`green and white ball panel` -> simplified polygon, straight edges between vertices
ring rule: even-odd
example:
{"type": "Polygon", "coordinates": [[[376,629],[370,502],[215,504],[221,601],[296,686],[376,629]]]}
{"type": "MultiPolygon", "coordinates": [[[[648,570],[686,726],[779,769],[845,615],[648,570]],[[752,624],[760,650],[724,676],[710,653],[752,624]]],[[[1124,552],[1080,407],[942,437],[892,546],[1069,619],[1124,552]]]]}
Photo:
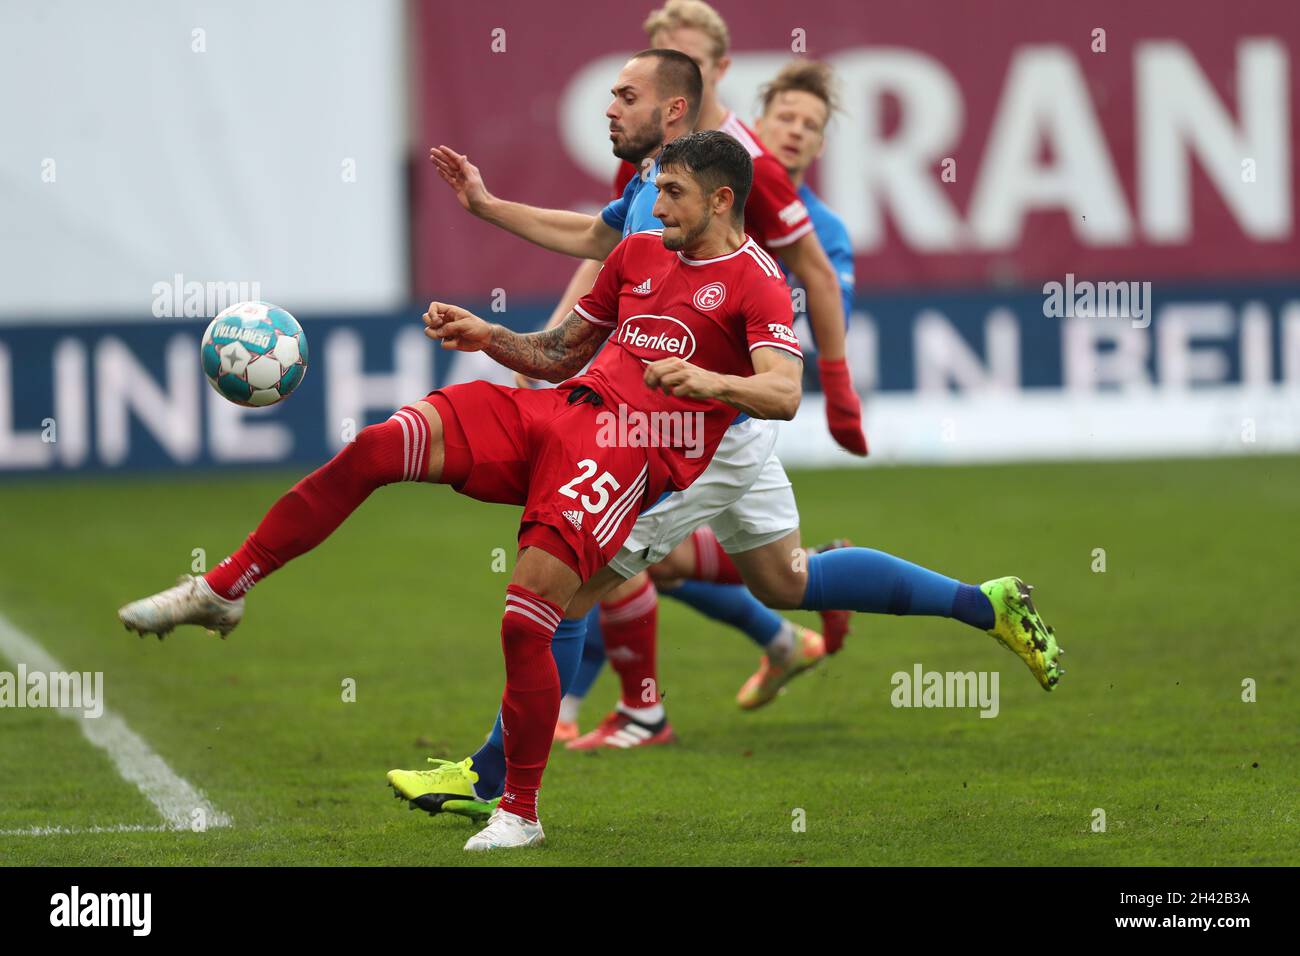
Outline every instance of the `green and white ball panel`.
{"type": "Polygon", "coordinates": [[[276,403],[291,393],[304,378],[308,359],[306,337],[296,319],[285,310],[265,302],[248,302],[235,305],[218,314],[206,330],[201,347],[201,361],[205,374],[215,389],[227,399],[241,405],[259,407],[276,403]]]}
{"type": "Polygon", "coordinates": [[[229,400],[238,404],[246,405],[253,392],[247,381],[235,375],[225,374],[211,382],[219,393],[229,400]]]}
{"type": "Polygon", "coordinates": [[[287,395],[295,389],[305,375],[306,368],[305,364],[299,364],[290,367],[285,371],[281,378],[278,388],[282,395],[287,395]]]}
{"type": "Polygon", "coordinates": [[[276,388],[282,375],[281,367],[273,354],[266,354],[251,359],[246,367],[245,376],[249,384],[256,390],[264,390],[276,388]]]}

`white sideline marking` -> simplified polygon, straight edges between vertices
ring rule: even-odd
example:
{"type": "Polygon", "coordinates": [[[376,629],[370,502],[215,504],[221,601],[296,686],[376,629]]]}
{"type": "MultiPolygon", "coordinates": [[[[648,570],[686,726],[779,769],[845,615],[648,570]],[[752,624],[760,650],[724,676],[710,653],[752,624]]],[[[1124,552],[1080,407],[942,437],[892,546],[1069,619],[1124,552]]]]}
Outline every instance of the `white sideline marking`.
{"type": "Polygon", "coordinates": [[[120,824],[111,826],[71,827],[56,826],[50,827],[33,827],[22,829],[0,830],[0,836],[37,836],[140,832],[170,832],[175,828],[158,825],[120,824]]]}
{"type": "MultiPolygon", "coordinates": [[[[113,711],[106,707],[100,717],[88,720],[78,709],[57,709],[61,715],[77,722],[84,736],[94,745],[107,753],[122,778],[135,785],[154,806],[167,824],[159,830],[190,830],[193,811],[202,810],[205,828],[228,827],[234,823],[229,816],[215,809],[202,793],[173,771],[167,763],[113,711]]],[[[30,671],[67,672],[66,668],[33,639],[0,614],[0,653],[14,663],[24,663],[30,671]]],[[[65,830],[59,827],[0,832],[9,835],[75,832],[131,832],[131,826],[65,830]]]]}

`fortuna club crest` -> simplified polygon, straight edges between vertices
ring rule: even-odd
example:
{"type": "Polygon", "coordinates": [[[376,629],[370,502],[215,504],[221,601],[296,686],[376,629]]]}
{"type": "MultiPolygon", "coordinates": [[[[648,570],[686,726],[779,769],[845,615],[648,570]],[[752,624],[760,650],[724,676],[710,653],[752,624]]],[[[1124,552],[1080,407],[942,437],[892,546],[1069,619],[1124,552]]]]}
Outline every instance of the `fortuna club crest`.
{"type": "Polygon", "coordinates": [[[722,283],[714,282],[701,287],[695,294],[693,301],[696,308],[705,311],[714,309],[724,301],[726,292],[725,287],[722,283]]]}

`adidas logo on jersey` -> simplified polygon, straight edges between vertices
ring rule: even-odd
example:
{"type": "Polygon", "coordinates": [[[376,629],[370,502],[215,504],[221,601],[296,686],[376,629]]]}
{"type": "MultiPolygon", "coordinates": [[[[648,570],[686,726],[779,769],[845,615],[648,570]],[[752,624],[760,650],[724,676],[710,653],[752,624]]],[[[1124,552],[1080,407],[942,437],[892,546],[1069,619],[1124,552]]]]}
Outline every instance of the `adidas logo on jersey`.
{"type": "Polygon", "coordinates": [[[582,526],[583,512],[575,510],[562,511],[563,516],[572,524],[575,529],[581,530],[582,526]]]}
{"type": "Polygon", "coordinates": [[[635,294],[645,295],[651,293],[651,278],[647,277],[643,282],[634,287],[631,291],[635,294]]]}

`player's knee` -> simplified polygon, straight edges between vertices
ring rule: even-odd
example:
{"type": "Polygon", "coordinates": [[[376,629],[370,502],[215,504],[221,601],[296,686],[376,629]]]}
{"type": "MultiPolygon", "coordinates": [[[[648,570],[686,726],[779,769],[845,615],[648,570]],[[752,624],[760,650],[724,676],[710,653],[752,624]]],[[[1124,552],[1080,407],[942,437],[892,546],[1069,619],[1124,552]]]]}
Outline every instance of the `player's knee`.
{"type": "Polygon", "coordinates": [[[392,442],[392,431],[396,424],[391,420],[367,426],[361,429],[344,449],[360,457],[368,459],[374,458],[392,442]]]}
{"type": "Polygon", "coordinates": [[[348,456],[349,464],[374,486],[402,481],[422,481],[430,474],[431,463],[441,457],[435,453],[441,448],[441,427],[435,412],[431,420],[417,408],[405,405],[385,421],[362,428],[339,454],[348,456]]]}
{"type": "Polygon", "coordinates": [[[601,597],[601,602],[607,604],[620,602],[637,595],[643,591],[648,583],[652,583],[653,579],[647,572],[640,572],[608,589],[601,597]]]}
{"type": "Polygon", "coordinates": [[[689,544],[683,543],[675,548],[659,562],[649,568],[648,573],[656,585],[669,583],[690,577],[694,569],[689,544]]]}
{"type": "Polygon", "coordinates": [[[409,469],[409,461],[404,461],[402,456],[406,446],[406,439],[396,421],[391,419],[384,422],[363,427],[340,453],[348,458],[351,466],[371,484],[378,485],[401,480],[409,469]]]}
{"type": "Polygon", "coordinates": [[[565,620],[580,620],[586,616],[596,604],[598,600],[596,596],[584,595],[581,591],[572,598],[566,607],[565,620]]]}
{"type": "Polygon", "coordinates": [[[745,583],[760,602],[772,609],[798,609],[802,603],[806,582],[805,576],[792,571],[782,574],[766,573],[751,581],[747,577],[745,583]]]}
{"type": "Polygon", "coordinates": [[[661,586],[666,583],[675,579],[676,576],[666,567],[662,563],[648,567],[647,572],[651,579],[657,586],[661,586]]]}

